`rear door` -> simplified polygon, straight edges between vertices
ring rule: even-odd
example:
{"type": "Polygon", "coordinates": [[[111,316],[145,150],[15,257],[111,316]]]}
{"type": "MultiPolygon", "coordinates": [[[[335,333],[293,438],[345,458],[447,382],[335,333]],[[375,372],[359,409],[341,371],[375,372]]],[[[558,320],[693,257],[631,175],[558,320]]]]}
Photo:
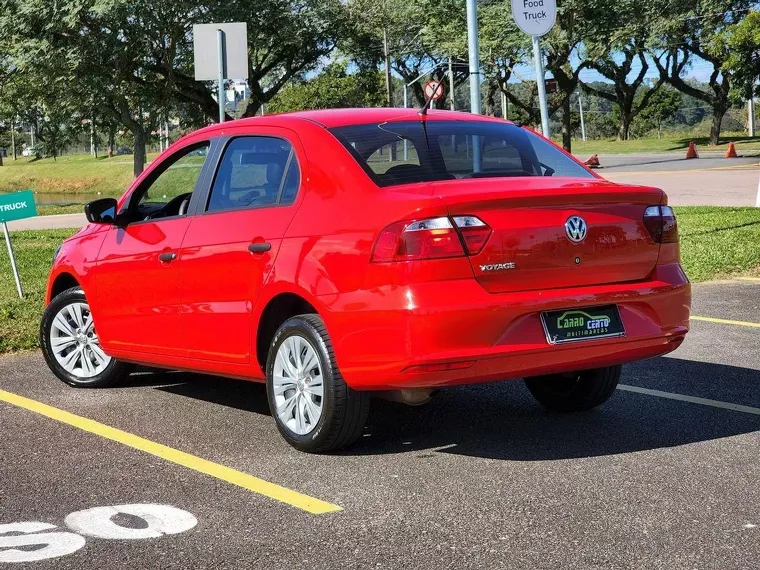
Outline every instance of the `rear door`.
{"type": "Polygon", "coordinates": [[[182,244],[179,274],[182,290],[182,328],[190,358],[241,364],[250,362],[253,333],[251,319],[252,311],[263,284],[271,271],[284,234],[295,213],[301,178],[301,168],[305,163],[299,143],[289,130],[262,128],[256,134],[225,139],[220,145],[223,149],[212,185],[201,214],[192,220],[182,244]]]}

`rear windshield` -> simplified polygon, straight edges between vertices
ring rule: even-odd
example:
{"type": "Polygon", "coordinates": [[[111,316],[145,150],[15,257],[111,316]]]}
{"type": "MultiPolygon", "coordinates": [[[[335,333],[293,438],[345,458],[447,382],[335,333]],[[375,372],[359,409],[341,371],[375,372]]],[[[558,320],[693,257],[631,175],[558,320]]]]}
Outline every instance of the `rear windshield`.
{"type": "Polygon", "coordinates": [[[553,176],[593,178],[592,174],[543,138],[513,124],[460,121],[414,121],[344,126],[330,129],[379,186],[469,178],[553,176]]]}

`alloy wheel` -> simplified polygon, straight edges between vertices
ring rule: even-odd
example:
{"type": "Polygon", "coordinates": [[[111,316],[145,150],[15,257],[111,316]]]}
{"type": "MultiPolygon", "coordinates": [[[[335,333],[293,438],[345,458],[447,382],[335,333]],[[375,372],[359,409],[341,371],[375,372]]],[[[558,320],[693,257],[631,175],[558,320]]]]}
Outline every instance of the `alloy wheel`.
{"type": "Polygon", "coordinates": [[[324,388],[321,364],[316,352],[308,340],[297,334],[285,339],[278,349],[273,369],[273,390],[276,407],[275,412],[284,426],[297,435],[305,435],[314,430],[322,415],[324,399],[324,388]]]}
{"type": "Polygon", "coordinates": [[[85,379],[92,378],[100,374],[111,362],[111,358],[102,351],[94,325],[93,318],[87,303],[79,302],[74,302],[62,307],[53,320],[50,329],[50,347],[57,362],[62,368],[75,377],[85,379]]]}

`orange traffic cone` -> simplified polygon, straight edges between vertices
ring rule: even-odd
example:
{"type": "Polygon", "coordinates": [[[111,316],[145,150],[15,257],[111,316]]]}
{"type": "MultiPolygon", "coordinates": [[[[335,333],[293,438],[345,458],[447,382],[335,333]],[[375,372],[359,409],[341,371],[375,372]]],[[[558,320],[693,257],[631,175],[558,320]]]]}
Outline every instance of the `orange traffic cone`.
{"type": "Polygon", "coordinates": [[[691,141],[689,144],[688,150],[686,155],[686,159],[692,159],[699,158],[699,156],[694,141],[691,141]]]}
{"type": "Polygon", "coordinates": [[[595,168],[600,168],[601,166],[598,156],[598,154],[594,154],[585,161],[584,160],[584,165],[585,165],[590,168],[594,169],[595,168]]]}
{"type": "Polygon", "coordinates": [[[735,144],[734,142],[730,142],[728,148],[728,149],[725,155],[725,158],[738,158],[738,155],[735,148],[735,144]]]}

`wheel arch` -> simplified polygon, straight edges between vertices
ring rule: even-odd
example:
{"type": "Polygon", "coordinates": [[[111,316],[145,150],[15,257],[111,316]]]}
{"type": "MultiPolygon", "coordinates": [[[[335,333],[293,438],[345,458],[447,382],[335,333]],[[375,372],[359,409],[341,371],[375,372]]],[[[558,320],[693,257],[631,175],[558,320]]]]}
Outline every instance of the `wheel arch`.
{"type": "Polygon", "coordinates": [[[259,317],[256,331],[254,348],[257,361],[265,377],[268,353],[271,342],[277,330],[288,319],[299,314],[315,314],[322,316],[317,307],[316,301],[305,294],[289,290],[284,290],[272,295],[264,305],[259,317]]]}
{"type": "Polygon", "coordinates": [[[66,271],[62,271],[55,276],[50,285],[48,295],[45,303],[48,304],[57,296],[68,289],[81,286],[77,278],[70,272],[66,271]]]}

